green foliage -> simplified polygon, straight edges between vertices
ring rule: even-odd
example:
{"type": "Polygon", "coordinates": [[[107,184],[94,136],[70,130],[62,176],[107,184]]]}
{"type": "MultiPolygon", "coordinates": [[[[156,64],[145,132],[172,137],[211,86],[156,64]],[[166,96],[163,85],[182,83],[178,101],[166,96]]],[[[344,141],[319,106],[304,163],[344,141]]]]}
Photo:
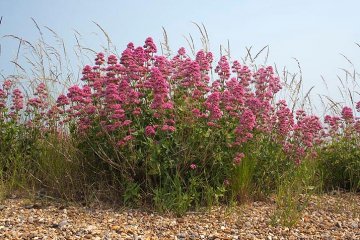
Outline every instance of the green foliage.
{"type": "Polygon", "coordinates": [[[70,200],[77,200],[79,196],[79,189],[82,189],[84,184],[83,164],[80,160],[80,155],[78,151],[74,146],[73,139],[69,139],[56,133],[48,133],[43,138],[38,141],[38,154],[35,160],[36,162],[36,170],[33,174],[35,182],[33,183],[39,188],[46,188],[48,194],[70,200]]]}
{"type": "Polygon", "coordinates": [[[140,191],[140,187],[137,183],[133,182],[128,182],[125,189],[124,194],[123,201],[124,199],[124,205],[126,205],[138,204],[141,197],[140,191]]]}
{"type": "Polygon", "coordinates": [[[276,209],[271,219],[273,225],[281,225],[291,227],[295,225],[299,220],[301,216],[302,212],[306,207],[311,196],[316,190],[318,186],[316,185],[317,179],[316,175],[317,167],[316,168],[317,162],[313,160],[306,160],[299,166],[293,165],[281,176],[277,180],[278,183],[275,198],[276,205],[276,209]]]}
{"type": "Polygon", "coordinates": [[[325,190],[330,190],[336,188],[340,188],[348,190],[356,191],[360,191],[360,149],[359,140],[355,137],[351,138],[347,137],[342,137],[330,143],[320,150],[319,153],[320,164],[319,169],[320,172],[323,177],[324,186],[325,190]]]}
{"type": "MultiPolygon", "coordinates": [[[[21,188],[45,188],[48,194],[75,201],[108,200],[128,206],[139,206],[148,205],[160,211],[172,211],[180,215],[193,208],[208,207],[224,203],[237,203],[259,198],[264,199],[275,194],[277,207],[272,223],[290,226],[296,224],[311,193],[321,185],[327,190],[338,187],[360,191],[360,151],[358,136],[333,138],[325,144],[318,147],[318,158],[309,160],[309,154],[314,148],[315,139],[321,127],[317,117],[309,118],[301,110],[299,116],[284,103],[275,105],[273,95],[279,89],[261,92],[278,84],[274,73],[264,77],[269,68],[256,72],[242,70],[234,75],[234,83],[230,78],[230,65],[224,57],[217,71],[220,85],[204,92],[198,87],[215,79],[208,71],[198,69],[209,56],[190,65],[181,66],[180,62],[192,62],[185,54],[178,57],[179,63],[169,61],[169,66],[178,66],[170,70],[166,68],[162,69],[164,75],[151,84],[147,81],[158,74],[164,62],[152,55],[144,62],[140,59],[138,72],[132,72],[133,63],[121,65],[129,75],[104,69],[114,69],[112,64],[103,65],[106,61],[99,53],[97,66],[86,70],[92,73],[84,79],[88,88],[76,86],[71,94],[70,102],[52,104],[45,83],[34,96],[39,96],[24,108],[16,110],[6,107],[14,98],[9,89],[3,92],[0,113],[0,194],[21,188]],[[123,90],[119,85],[125,78],[134,97],[139,92],[138,101],[129,100],[126,90],[114,100],[105,92],[123,90]],[[159,110],[150,106],[158,93],[164,93],[159,110]],[[99,89],[90,88],[100,76],[104,80],[99,89]],[[113,119],[113,108],[125,113],[123,117],[113,119]],[[105,127],[124,123],[124,119],[132,123],[110,130],[105,127]],[[152,134],[146,134],[146,128],[156,126],[161,129],[152,134]],[[171,107],[163,107],[163,101],[168,98],[171,107]],[[119,144],[126,136],[132,138],[125,144],[119,144]],[[174,131],[161,130],[162,126],[173,127],[174,131]],[[205,82],[185,83],[193,78],[205,82]],[[170,75],[174,72],[190,71],[186,74],[170,75]],[[115,77],[116,84],[106,86],[107,82],[114,81],[112,73],[115,77]],[[287,144],[293,148],[291,153],[285,151],[287,144]],[[201,97],[195,97],[195,89],[202,93],[201,97]],[[244,155],[239,161],[235,160],[239,153],[244,155]],[[205,104],[211,94],[215,99],[205,104]],[[205,116],[193,114],[196,109],[205,116]],[[140,109],[138,115],[133,112],[135,107],[140,109]],[[232,88],[230,84],[239,84],[238,88],[232,88]],[[148,71],[142,75],[144,65],[148,71]],[[216,112],[222,116],[212,118],[216,112]],[[298,119],[308,120],[312,125],[298,119]],[[299,164],[295,164],[294,159],[299,160],[299,164]],[[168,125],[168,119],[174,122],[168,125]],[[162,85],[165,89],[157,89],[162,85]]],[[[125,55],[121,61],[134,58],[125,55]]],[[[198,57],[204,56],[209,53],[201,52],[198,57]]],[[[19,95],[17,101],[22,101],[19,95]]]]}
{"type": "Polygon", "coordinates": [[[37,140],[39,133],[36,129],[26,129],[23,125],[18,125],[16,121],[0,121],[0,177],[4,182],[6,187],[4,187],[10,191],[20,188],[25,188],[28,182],[27,179],[29,175],[35,171],[36,165],[35,159],[38,153],[37,140]]]}
{"type": "Polygon", "coordinates": [[[277,142],[272,140],[270,137],[263,134],[258,134],[255,138],[244,147],[245,157],[240,164],[233,169],[232,182],[232,191],[235,198],[239,201],[251,200],[253,198],[265,198],[276,191],[278,184],[278,179],[291,168],[294,163],[287,157],[283,150],[282,145],[277,142]]]}

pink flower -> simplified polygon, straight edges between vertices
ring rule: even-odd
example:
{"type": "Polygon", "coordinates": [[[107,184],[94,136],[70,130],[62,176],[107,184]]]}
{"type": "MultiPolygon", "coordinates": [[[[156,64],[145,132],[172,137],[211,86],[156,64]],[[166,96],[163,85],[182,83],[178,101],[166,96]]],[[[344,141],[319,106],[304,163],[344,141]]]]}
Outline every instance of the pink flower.
{"type": "Polygon", "coordinates": [[[238,126],[236,127],[235,132],[235,133],[237,137],[236,143],[239,144],[246,142],[248,139],[252,138],[253,134],[252,136],[251,132],[254,128],[256,123],[256,118],[252,111],[248,109],[246,109],[242,114],[240,117],[238,126]]]}
{"type": "Polygon", "coordinates": [[[23,109],[23,95],[21,91],[17,88],[13,90],[13,106],[11,108],[17,112],[23,109]]]}
{"type": "Polygon", "coordinates": [[[4,90],[0,89],[0,108],[2,108],[6,107],[6,106],[8,95],[9,94],[7,90],[5,88],[4,90]]]}
{"type": "Polygon", "coordinates": [[[357,120],[354,125],[355,130],[359,135],[360,133],[360,120],[357,120]]]}
{"type": "Polygon", "coordinates": [[[206,100],[206,101],[204,104],[206,108],[206,109],[210,111],[210,118],[214,120],[220,119],[222,117],[223,113],[223,112],[220,107],[221,99],[221,93],[218,91],[214,91],[216,92],[211,93],[206,100]]]}
{"type": "Polygon", "coordinates": [[[156,133],[155,128],[152,126],[146,126],[145,131],[145,135],[148,136],[154,136],[156,133]]]}
{"type": "Polygon", "coordinates": [[[181,47],[178,51],[178,53],[181,57],[182,56],[186,54],[185,48],[181,47]]]}
{"type": "Polygon", "coordinates": [[[108,64],[113,65],[113,64],[117,64],[117,60],[118,61],[116,56],[114,55],[110,55],[108,58],[108,62],[107,60],[108,64]]]}
{"type": "MultiPolygon", "coordinates": [[[[301,110],[296,111],[296,115],[297,122],[293,125],[292,135],[290,139],[291,143],[285,143],[284,148],[288,154],[292,155],[293,158],[296,164],[300,164],[302,159],[309,153],[313,154],[314,149],[313,148],[314,144],[320,144],[321,142],[322,133],[323,129],[322,125],[317,116],[310,116],[306,115],[305,111],[301,110]]],[[[326,119],[330,119],[327,116],[326,119]]]]}
{"type": "MultiPolygon", "coordinates": [[[[213,57],[212,53],[202,50],[197,53],[194,59],[186,55],[185,48],[180,48],[176,56],[171,59],[165,56],[156,55],[157,48],[152,38],[146,38],[144,46],[137,47],[133,43],[129,43],[119,59],[114,55],[105,56],[102,52],[96,55],[95,66],[85,66],[83,70],[82,85],[69,87],[67,95],[59,96],[56,105],[60,110],[55,108],[50,111],[53,117],[63,111],[65,121],[74,121],[77,128],[83,132],[98,135],[111,134],[121,147],[132,139],[132,134],[143,129],[145,136],[155,136],[159,128],[161,134],[157,137],[170,137],[165,135],[175,131],[179,125],[181,130],[184,124],[195,124],[201,128],[214,127],[213,131],[223,128],[223,132],[228,132],[230,142],[225,143],[234,148],[244,144],[258,134],[268,134],[274,141],[278,141],[295,160],[295,154],[308,154],[316,143],[321,141],[320,133],[323,129],[317,118],[313,116],[307,116],[305,112],[301,110],[295,114],[287,106],[285,101],[281,101],[274,105],[274,96],[281,88],[279,77],[275,75],[273,67],[261,67],[255,70],[234,61],[231,67],[229,61],[225,56],[221,57],[215,69],[216,75],[214,80],[211,73],[213,57]],[[102,127],[92,128],[98,124],[102,127]],[[152,123],[148,126],[143,123],[152,123]]],[[[330,127],[340,132],[344,124],[344,119],[351,119],[352,113],[345,107],[341,118],[328,117],[324,120],[330,127]]],[[[40,106],[46,98],[46,86],[41,84],[38,88],[38,95],[29,101],[29,105],[40,106]]],[[[234,158],[234,164],[239,164],[244,157],[244,153],[238,153],[234,158]]],[[[0,103],[6,102],[1,95],[6,95],[8,91],[0,92],[0,103]]],[[[356,109],[360,111],[360,102],[356,109]]]]}
{"type": "Polygon", "coordinates": [[[124,137],[123,140],[127,142],[128,141],[132,140],[134,137],[132,135],[128,135],[124,137]]]}
{"type": "Polygon", "coordinates": [[[125,145],[134,138],[132,135],[128,135],[126,136],[116,144],[120,147],[121,147],[125,145]]]}
{"type": "Polygon", "coordinates": [[[5,91],[9,91],[12,85],[12,82],[9,80],[5,80],[3,84],[3,88],[5,91]]]}
{"type": "Polygon", "coordinates": [[[192,111],[193,115],[196,117],[201,117],[202,114],[201,113],[199,109],[198,108],[194,108],[192,111]]]}
{"type": "Polygon", "coordinates": [[[64,106],[69,104],[69,101],[67,97],[63,94],[61,94],[57,99],[57,106],[59,107],[64,106]]]}
{"type": "Polygon", "coordinates": [[[104,55],[103,53],[98,53],[96,59],[95,58],[95,63],[96,65],[100,65],[104,64],[105,60],[104,55]]]}
{"type": "Polygon", "coordinates": [[[144,47],[146,52],[149,53],[156,53],[157,51],[156,45],[154,43],[152,38],[150,37],[148,37],[145,41],[145,43],[144,47]]]}
{"type": "Polygon", "coordinates": [[[342,117],[345,121],[349,123],[354,121],[354,118],[353,113],[351,108],[345,106],[342,110],[342,117]]]}
{"type": "Polygon", "coordinates": [[[125,120],[122,124],[122,126],[128,126],[133,122],[130,120],[125,120]]]}
{"type": "Polygon", "coordinates": [[[177,129],[173,126],[170,126],[166,124],[164,124],[161,129],[163,131],[173,132],[177,129]]]}
{"type": "Polygon", "coordinates": [[[330,126],[330,129],[331,133],[335,133],[339,130],[340,126],[340,119],[341,121],[340,117],[336,116],[331,117],[333,116],[326,115],[324,119],[324,122],[330,126]]]}
{"type": "Polygon", "coordinates": [[[173,109],[174,108],[172,103],[170,102],[166,102],[168,103],[164,103],[162,106],[163,109],[173,109]]]}
{"type": "Polygon", "coordinates": [[[169,100],[169,84],[162,73],[159,69],[160,68],[153,67],[151,70],[151,75],[150,79],[146,82],[145,81],[146,86],[152,90],[154,95],[153,100],[151,104],[151,108],[154,109],[163,109],[164,105],[165,106],[167,110],[168,108],[172,108],[172,104],[169,100]]]}
{"type": "Polygon", "coordinates": [[[240,164],[242,159],[245,157],[244,153],[238,153],[235,155],[234,162],[235,165],[239,165],[240,164]]]}
{"type": "Polygon", "coordinates": [[[289,133],[291,131],[294,124],[294,119],[293,115],[291,111],[287,106],[286,101],[282,100],[277,103],[278,110],[275,113],[275,118],[277,118],[273,120],[274,127],[278,130],[278,134],[283,138],[285,138],[289,133]]]}
{"type": "Polygon", "coordinates": [[[205,73],[209,71],[211,67],[211,63],[213,59],[211,51],[207,53],[202,50],[196,54],[196,61],[198,64],[200,68],[200,70],[205,72],[205,73]]]}
{"type": "Polygon", "coordinates": [[[222,84],[224,85],[225,81],[229,79],[230,75],[230,67],[226,57],[224,56],[222,56],[219,61],[217,67],[216,66],[215,71],[219,76],[222,84]]]}
{"type": "Polygon", "coordinates": [[[193,170],[197,168],[197,165],[193,163],[190,165],[191,170],[192,169],[193,170]]]}
{"type": "Polygon", "coordinates": [[[141,114],[141,109],[139,108],[135,108],[132,112],[133,115],[137,116],[141,114]]]}
{"type": "Polygon", "coordinates": [[[219,126],[215,123],[210,121],[211,122],[207,122],[207,126],[212,127],[217,127],[219,126]]]}

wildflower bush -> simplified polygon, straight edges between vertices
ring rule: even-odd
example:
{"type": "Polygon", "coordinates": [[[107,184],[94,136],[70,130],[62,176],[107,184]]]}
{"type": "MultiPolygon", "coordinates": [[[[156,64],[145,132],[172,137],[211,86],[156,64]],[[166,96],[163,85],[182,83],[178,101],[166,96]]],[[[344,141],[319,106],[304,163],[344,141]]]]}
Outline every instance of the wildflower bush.
{"type": "MultiPolygon", "coordinates": [[[[344,189],[348,189],[356,191],[360,191],[360,120],[354,116],[353,110],[348,107],[344,107],[340,116],[333,116],[327,115],[324,120],[326,125],[326,134],[324,137],[326,140],[321,152],[321,164],[325,187],[329,189],[339,187],[344,189]]],[[[358,102],[355,109],[360,113],[360,102],[358,102]]]]}
{"type": "Polygon", "coordinates": [[[6,80],[2,85],[2,89],[0,89],[0,135],[1,169],[0,173],[2,179],[9,182],[10,186],[14,185],[18,182],[24,182],[27,168],[31,168],[32,157],[35,151],[33,144],[36,137],[36,132],[26,128],[26,126],[20,123],[21,111],[24,107],[23,98],[23,94],[19,89],[14,87],[12,81],[6,80]],[[12,107],[7,107],[10,103],[12,107]]]}
{"type": "MultiPolygon", "coordinates": [[[[23,170],[19,176],[32,175],[42,187],[51,186],[61,195],[60,185],[71,189],[77,186],[76,192],[86,196],[84,185],[100,190],[109,189],[125,204],[150,204],[160,210],[173,210],[181,214],[191,207],[209,206],[222,202],[242,201],[256,197],[265,197],[275,192],[290,178],[300,182],[298,168],[306,161],[321,161],[321,171],[312,175],[321,174],[327,187],[339,186],[359,189],[359,142],[360,122],[346,106],[341,117],[326,117],[324,126],[317,116],[307,114],[301,109],[294,112],[288,107],[285,100],[275,101],[275,94],[280,91],[282,84],[271,66],[251,69],[237,61],[230,62],[224,55],[214,64],[212,52],[200,50],[193,59],[187,55],[184,48],[179,49],[176,55],[170,58],[157,54],[157,47],[149,37],[144,46],[136,47],[130,42],[119,58],[114,55],[97,54],[94,66],[84,66],[82,84],[70,86],[66,93],[56,96],[49,96],[49,87],[44,83],[39,84],[32,97],[24,98],[22,93],[11,80],[6,80],[0,90],[1,176],[4,182],[23,170]]],[[[307,184],[314,184],[307,178],[307,184]]]]}

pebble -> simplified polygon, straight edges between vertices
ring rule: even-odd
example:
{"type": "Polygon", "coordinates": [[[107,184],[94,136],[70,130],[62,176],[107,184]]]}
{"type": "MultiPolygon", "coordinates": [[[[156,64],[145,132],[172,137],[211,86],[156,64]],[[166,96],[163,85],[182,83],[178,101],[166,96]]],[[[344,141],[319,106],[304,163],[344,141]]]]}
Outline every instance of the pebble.
{"type": "Polygon", "coordinates": [[[338,221],[339,222],[336,222],[335,226],[339,228],[342,228],[342,223],[338,221]]]}
{"type": "Polygon", "coordinates": [[[64,228],[67,224],[68,226],[68,221],[67,220],[63,220],[58,223],[55,223],[50,226],[53,228],[58,228],[60,229],[64,228]]]}
{"type": "Polygon", "coordinates": [[[351,226],[354,230],[355,229],[359,228],[359,226],[358,222],[354,222],[356,221],[352,222],[351,226]]]}
{"type": "Polygon", "coordinates": [[[230,210],[225,207],[215,207],[208,211],[200,213],[189,213],[179,218],[168,214],[149,213],[144,211],[127,209],[119,211],[98,207],[88,208],[67,204],[65,209],[55,203],[51,203],[43,207],[30,206],[25,199],[18,198],[10,200],[6,198],[0,206],[0,239],[124,239],[142,240],[151,239],[226,239],[230,240],[247,239],[266,239],[270,240],[301,239],[359,239],[360,233],[359,224],[360,194],[342,194],[316,196],[312,197],[309,205],[303,213],[302,220],[294,227],[276,226],[271,225],[271,217],[276,207],[273,202],[268,201],[234,207],[230,210]]]}
{"type": "Polygon", "coordinates": [[[245,224],[245,226],[250,227],[252,226],[251,222],[246,221],[245,224]]]}
{"type": "Polygon", "coordinates": [[[90,225],[86,227],[85,230],[85,231],[90,232],[94,231],[94,229],[95,231],[97,227],[93,225],[90,225]]]}

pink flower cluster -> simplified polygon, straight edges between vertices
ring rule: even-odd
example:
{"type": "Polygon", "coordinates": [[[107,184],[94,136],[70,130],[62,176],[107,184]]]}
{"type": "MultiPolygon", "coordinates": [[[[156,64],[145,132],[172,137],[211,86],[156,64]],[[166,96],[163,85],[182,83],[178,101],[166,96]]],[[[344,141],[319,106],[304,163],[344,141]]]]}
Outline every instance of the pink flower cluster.
{"type": "MultiPolygon", "coordinates": [[[[326,115],[324,119],[325,125],[326,123],[324,136],[329,140],[345,137],[348,138],[360,138],[360,118],[355,116],[354,112],[353,112],[352,108],[345,106],[342,110],[340,116],[334,116],[326,115]]],[[[355,107],[357,112],[360,112],[360,100],[355,107]]]]}
{"type": "Polygon", "coordinates": [[[294,125],[294,117],[292,112],[288,107],[286,103],[286,101],[282,100],[276,104],[276,111],[275,109],[274,114],[271,118],[272,125],[275,130],[278,134],[277,137],[280,137],[285,142],[286,138],[293,129],[294,125]]]}
{"type": "Polygon", "coordinates": [[[311,151],[314,144],[320,144],[322,139],[321,140],[321,136],[322,124],[317,116],[307,116],[305,112],[299,109],[296,113],[297,122],[294,126],[294,136],[293,141],[296,146],[296,152],[297,156],[296,161],[299,163],[304,156],[305,150],[310,149],[310,153],[315,154],[315,152],[311,151]]]}
{"type": "Polygon", "coordinates": [[[21,91],[17,88],[15,88],[12,93],[13,96],[12,100],[13,102],[13,106],[11,108],[14,112],[12,113],[16,113],[23,109],[24,104],[23,101],[23,95],[21,91]]]}
{"type": "Polygon", "coordinates": [[[46,85],[44,83],[40,83],[36,88],[35,90],[34,97],[27,100],[27,112],[32,112],[38,115],[41,115],[38,117],[42,118],[46,116],[49,102],[48,99],[48,93],[46,89],[46,85]]]}
{"type": "Polygon", "coordinates": [[[119,59],[111,54],[106,61],[104,53],[99,53],[96,57],[94,66],[85,66],[83,70],[83,79],[84,83],[82,87],[76,85],[69,88],[67,96],[61,95],[57,101],[57,107],[63,108],[68,120],[75,121],[81,134],[96,129],[98,135],[107,132],[116,137],[120,147],[136,139],[139,131],[148,137],[154,137],[175,132],[178,124],[190,124],[194,122],[204,123],[209,128],[227,128],[226,122],[235,123],[235,127],[228,129],[235,134],[232,146],[238,150],[234,158],[234,163],[239,163],[244,156],[241,146],[251,139],[256,132],[270,133],[275,132],[276,138],[286,149],[299,152],[305,152],[307,148],[311,148],[321,127],[316,117],[308,116],[299,117],[298,121],[295,125],[293,114],[287,106],[285,101],[280,101],[275,107],[271,104],[275,95],[281,88],[280,79],[275,75],[272,67],[262,67],[255,72],[235,61],[231,65],[225,56],[221,57],[215,69],[217,77],[211,81],[210,74],[213,57],[212,53],[201,50],[196,55],[195,60],[188,57],[184,48],[180,48],[177,54],[171,59],[156,55],[156,46],[151,38],[147,38],[143,47],[135,47],[133,43],[129,43],[119,59]],[[295,138],[302,142],[295,146],[292,142],[295,138]],[[181,111],[188,111],[187,114],[179,115],[181,111]]]}
{"type": "Polygon", "coordinates": [[[12,84],[13,83],[9,80],[5,80],[3,84],[2,85],[2,90],[0,87],[0,110],[5,109],[7,105],[7,101],[9,94],[10,96],[10,91],[12,84]]]}
{"type": "MultiPolygon", "coordinates": [[[[25,112],[35,120],[40,121],[43,127],[62,126],[66,123],[71,123],[79,134],[93,134],[98,137],[110,135],[120,147],[150,138],[156,140],[173,136],[177,133],[177,129],[194,124],[211,132],[219,129],[231,135],[231,143],[227,145],[234,150],[233,165],[239,164],[245,156],[243,149],[246,143],[259,134],[269,135],[273,141],[281,144],[290,157],[297,162],[313,152],[314,146],[324,140],[324,136],[334,136],[343,132],[360,131],[360,121],[355,117],[351,108],[344,107],[340,116],[326,116],[324,121],[327,125],[324,130],[318,117],[308,115],[300,109],[294,114],[283,99],[273,105],[275,94],[281,90],[280,78],[276,76],[272,67],[261,67],[254,71],[236,61],[230,63],[226,57],[222,56],[214,69],[215,75],[211,75],[213,56],[211,52],[199,51],[194,59],[187,56],[184,48],[180,48],[172,59],[156,54],[157,48],[152,39],[148,37],[143,46],[136,47],[130,42],[120,56],[111,55],[107,57],[102,53],[96,55],[94,67],[88,65],[83,68],[82,84],[71,86],[66,93],[58,96],[55,104],[49,105],[47,86],[42,83],[37,86],[33,97],[26,102],[25,112]]],[[[15,116],[24,108],[23,95],[19,89],[13,89],[11,81],[5,81],[0,89],[0,111],[4,110],[11,98],[12,105],[9,111],[15,116]]],[[[356,111],[360,112],[360,101],[356,105],[356,111]]]]}
{"type": "Polygon", "coordinates": [[[60,115],[64,113],[64,111],[56,107],[58,106],[49,106],[49,101],[48,94],[45,83],[41,83],[37,85],[34,92],[33,97],[24,98],[22,91],[18,88],[16,88],[14,82],[10,80],[5,80],[0,89],[0,113],[3,112],[3,115],[0,114],[0,121],[14,121],[19,123],[24,122],[26,126],[30,127],[35,125],[43,130],[47,130],[54,126],[54,124],[58,125],[60,122],[60,115]],[[7,104],[11,101],[11,106],[7,109],[7,104]]]}

